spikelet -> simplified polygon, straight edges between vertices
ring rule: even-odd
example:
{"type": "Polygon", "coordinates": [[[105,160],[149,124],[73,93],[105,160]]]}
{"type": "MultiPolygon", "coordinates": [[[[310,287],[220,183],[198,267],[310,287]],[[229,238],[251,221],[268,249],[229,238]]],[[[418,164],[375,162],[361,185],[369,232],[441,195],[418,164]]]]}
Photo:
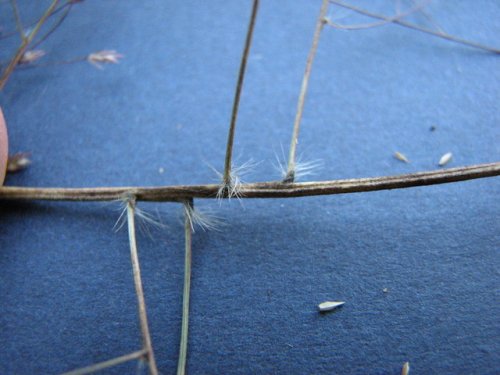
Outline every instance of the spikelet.
{"type": "Polygon", "coordinates": [[[102,70],[103,68],[101,64],[117,64],[120,58],[125,57],[114,50],[104,50],[96,52],[92,53],[87,56],[87,61],[93,65],[97,68],[102,70]]]}

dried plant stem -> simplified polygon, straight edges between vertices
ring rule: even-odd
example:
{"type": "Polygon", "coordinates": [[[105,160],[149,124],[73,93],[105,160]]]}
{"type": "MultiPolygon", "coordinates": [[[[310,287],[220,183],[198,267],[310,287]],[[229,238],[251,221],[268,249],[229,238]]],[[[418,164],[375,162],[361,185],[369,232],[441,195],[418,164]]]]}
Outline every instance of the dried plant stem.
{"type": "Polygon", "coordinates": [[[61,375],[82,375],[94,373],[110,367],[111,367],[133,360],[139,359],[145,357],[147,353],[146,348],[138,351],[115,358],[102,362],[92,365],[71,371],[67,372],[61,375]]]}
{"type": "Polygon", "coordinates": [[[32,49],[34,49],[44,42],[51,34],[59,28],[66,18],[71,10],[73,5],[73,3],[66,3],[67,7],[63,13],[52,26],[38,41],[31,46],[32,49]]]}
{"type": "Polygon", "coordinates": [[[11,4],[13,11],[15,19],[16,24],[16,28],[18,32],[20,35],[22,41],[24,41],[26,38],[25,32],[23,27],[18,8],[16,0],[11,0],[11,4]]]}
{"type": "Polygon", "coordinates": [[[385,20],[369,23],[364,24],[346,25],[339,24],[328,19],[325,20],[328,25],[338,29],[347,30],[357,30],[368,29],[386,25],[406,17],[417,12],[424,12],[423,9],[431,0],[427,0],[417,3],[415,1],[413,7],[408,10],[404,12],[397,11],[396,15],[389,17],[385,20]]]}
{"type": "Polygon", "coordinates": [[[138,303],[138,310],[144,350],[147,351],[145,355],[147,359],[149,367],[149,371],[151,375],[157,375],[158,373],[151,341],[148,324],[145,301],[143,290],[136,240],[135,231],[135,199],[133,198],[127,200],[127,215],[129,239],[134,281],[138,303]]]}
{"type": "MultiPolygon", "coordinates": [[[[241,198],[284,198],[327,195],[353,193],[406,188],[464,181],[473,179],[500,176],[500,162],[493,163],[446,169],[392,176],[324,181],[287,184],[279,182],[270,182],[246,184],[241,185],[241,198]]],[[[150,187],[112,187],[90,188],[41,188],[19,187],[0,187],[0,200],[41,200],[64,201],[110,201],[120,199],[132,195],[138,200],[145,201],[170,201],[181,202],[188,199],[201,198],[215,198],[220,185],[208,184],[210,185],[189,185],[150,187]]]]}
{"type": "MultiPolygon", "coordinates": [[[[421,9],[420,11],[425,18],[440,32],[442,33],[446,33],[445,32],[437,23],[434,19],[431,14],[424,9],[421,9]]],[[[412,0],[412,2],[415,6],[416,4],[416,0],[412,0]]]]}
{"type": "Polygon", "coordinates": [[[223,185],[227,187],[231,187],[232,180],[231,178],[232,156],[235,131],[241,94],[251,43],[259,4],[259,0],[253,0],[253,6],[246,37],[244,49],[241,61],[233,105],[227,141],[225,158],[225,162],[223,178],[223,185]]]}
{"type": "Polygon", "coordinates": [[[312,43],[307,60],[298,101],[296,114],[294,122],[292,137],[290,146],[287,172],[283,182],[290,183],[295,181],[295,169],[296,149],[298,141],[301,120],[302,118],[306,95],[312,68],[313,62],[315,57],[319,42],[320,35],[326,21],[326,15],[328,8],[328,0],[323,0],[317,21],[312,43]]]}
{"type": "MultiPolygon", "coordinates": [[[[68,6],[73,5],[77,2],[73,0],[67,0],[66,3],[65,3],[57,8],[50,14],[49,18],[55,15],[63,9],[68,6]]],[[[6,39],[18,34],[18,30],[10,32],[0,34],[0,40],[6,39]]],[[[30,23],[29,23],[25,26],[30,27],[31,27],[37,24],[38,20],[35,21],[30,23]]]]}
{"type": "Polygon", "coordinates": [[[15,69],[19,71],[29,69],[38,68],[49,67],[74,64],[88,61],[88,55],[86,55],[69,60],[53,61],[46,62],[40,63],[33,63],[20,65],[20,66],[15,69]]]}
{"type": "Polygon", "coordinates": [[[178,362],[177,375],[184,375],[186,372],[187,352],[189,325],[189,314],[190,294],[191,274],[192,252],[192,225],[189,213],[193,208],[193,200],[191,199],[184,203],[185,205],[185,221],[184,225],[185,233],[185,256],[184,279],[182,315],[182,320],[181,335],[179,357],[178,362]]]}
{"type": "Polygon", "coordinates": [[[483,45],[475,42],[456,37],[441,31],[436,31],[418,26],[408,22],[398,19],[392,19],[389,17],[371,12],[337,0],[327,0],[331,3],[347,9],[349,9],[363,15],[376,19],[382,20],[431,35],[454,42],[476,48],[482,49],[496,54],[500,54],[500,49],[483,45]]]}
{"type": "Polygon", "coordinates": [[[8,79],[21,59],[29,44],[37,34],[42,26],[50,15],[51,15],[58,4],[60,0],[53,0],[51,4],[47,9],[28,36],[24,39],[11,60],[9,64],[6,68],[0,80],[0,90],[3,89],[8,79]]]}

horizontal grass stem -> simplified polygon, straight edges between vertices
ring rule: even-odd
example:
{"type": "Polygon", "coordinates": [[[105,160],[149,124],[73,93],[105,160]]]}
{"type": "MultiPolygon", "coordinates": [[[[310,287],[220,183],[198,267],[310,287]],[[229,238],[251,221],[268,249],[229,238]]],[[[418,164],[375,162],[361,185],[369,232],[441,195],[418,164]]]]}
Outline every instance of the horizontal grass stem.
{"type": "MultiPolygon", "coordinates": [[[[397,189],[456,182],[474,179],[498,176],[500,175],[500,162],[483,164],[454,168],[391,176],[323,181],[296,183],[268,182],[245,184],[241,185],[241,198],[286,198],[312,196],[342,194],[397,189]]],[[[40,200],[63,201],[111,201],[125,198],[132,195],[139,201],[180,202],[196,198],[215,199],[221,185],[211,184],[205,185],[189,185],[146,187],[105,187],[83,188],[48,188],[26,187],[0,187],[0,200],[40,200]]]]}

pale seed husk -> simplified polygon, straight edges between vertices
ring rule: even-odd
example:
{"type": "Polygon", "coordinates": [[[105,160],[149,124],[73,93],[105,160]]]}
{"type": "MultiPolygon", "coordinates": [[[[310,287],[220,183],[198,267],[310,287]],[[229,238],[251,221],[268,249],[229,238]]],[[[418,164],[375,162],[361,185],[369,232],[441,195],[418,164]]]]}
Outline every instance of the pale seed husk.
{"type": "Polygon", "coordinates": [[[318,307],[318,308],[320,312],[324,312],[333,310],[345,304],[345,302],[339,301],[326,301],[324,302],[319,304],[318,307]]]}
{"type": "Polygon", "coordinates": [[[399,160],[406,163],[409,163],[409,161],[407,157],[403,154],[397,151],[394,153],[394,157],[399,160]]]}
{"type": "Polygon", "coordinates": [[[439,161],[439,166],[444,166],[450,162],[453,156],[451,152],[448,152],[441,157],[439,161]]]}

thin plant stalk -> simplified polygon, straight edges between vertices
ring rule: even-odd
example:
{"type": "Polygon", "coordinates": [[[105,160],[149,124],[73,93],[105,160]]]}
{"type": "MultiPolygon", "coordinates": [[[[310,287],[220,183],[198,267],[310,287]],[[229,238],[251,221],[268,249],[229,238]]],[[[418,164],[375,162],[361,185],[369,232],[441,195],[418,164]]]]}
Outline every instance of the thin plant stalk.
{"type": "MultiPolygon", "coordinates": [[[[66,3],[65,3],[57,8],[50,14],[49,18],[55,15],[63,9],[68,6],[74,5],[75,4],[74,0],[67,0],[66,3]]],[[[18,34],[18,30],[16,29],[17,30],[12,32],[2,33],[0,36],[0,40],[6,39],[18,34]]],[[[37,24],[38,20],[35,21],[27,24],[27,27],[31,27],[37,24]]]]}
{"type": "Polygon", "coordinates": [[[67,372],[61,375],[82,375],[94,373],[126,362],[143,358],[148,352],[144,349],[138,351],[118,357],[92,365],[74,370],[67,372]]]}
{"type": "Polygon", "coordinates": [[[33,29],[25,39],[24,39],[11,60],[9,64],[5,69],[3,74],[0,80],[0,91],[4,88],[5,84],[24,54],[28,46],[40,30],[42,26],[57,6],[60,0],[53,0],[51,4],[44,13],[33,29]]]}
{"type": "Polygon", "coordinates": [[[286,175],[283,182],[290,183],[295,181],[295,170],[296,148],[298,143],[298,139],[301,121],[309,82],[313,63],[317,50],[320,36],[325,24],[328,7],[328,0],[323,0],[322,3],[317,21],[312,43],[307,60],[298,101],[296,114],[294,122],[292,137],[290,146],[287,171],[286,175]]]}
{"type": "Polygon", "coordinates": [[[131,198],[127,200],[127,215],[129,239],[134,281],[138,303],[138,309],[143,346],[146,351],[146,357],[148,362],[150,375],[158,375],[154,354],[152,346],[147,317],[145,301],[142,284],[141,274],[136,241],[135,228],[135,198],[131,198]]]}
{"type": "MultiPolygon", "coordinates": [[[[424,9],[421,9],[420,11],[427,20],[441,33],[445,33],[445,32],[438,24],[434,19],[431,14],[424,9]]],[[[415,6],[416,3],[416,0],[412,0],[412,2],[415,6]]]]}
{"type": "MultiPolygon", "coordinates": [[[[389,190],[456,182],[489,177],[500,176],[500,162],[491,163],[407,174],[389,176],[310,182],[287,184],[279,182],[266,182],[241,185],[241,199],[262,198],[286,198],[354,193],[373,191],[389,190]]],[[[211,199],[216,198],[220,186],[213,184],[206,185],[188,185],[145,187],[103,187],[81,188],[46,188],[6,186],[0,187],[0,200],[40,200],[63,201],[114,201],[132,195],[139,201],[172,202],[183,202],[188,199],[201,198],[211,199]]]]}
{"type": "Polygon", "coordinates": [[[185,201],[185,220],[184,224],[185,236],[185,256],[184,279],[183,295],[182,316],[182,321],[180,345],[178,364],[177,371],[177,375],[183,375],[186,373],[187,353],[189,326],[189,315],[190,293],[191,275],[192,253],[192,224],[190,218],[189,211],[193,209],[193,200],[185,201]]]}
{"type": "Polygon", "coordinates": [[[70,12],[72,8],[73,4],[69,3],[62,15],[61,15],[50,29],[37,41],[30,47],[33,49],[37,47],[41,44],[54,32],[59,28],[66,18],[70,12]]]}
{"type": "Polygon", "coordinates": [[[234,139],[240,99],[242,90],[251,43],[259,4],[259,0],[253,0],[253,4],[252,11],[247,31],[244,49],[240,65],[237,84],[235,94],[232,111],[227,141],[225,158],[225,162],[223,178],[223,185],[230,188],[232,183],[231,175],[232,159],[234,139]]]}
{"type": "Polygon", "coordinates": [[[88,55],[85,56],[77,57],[73,59],[69,60],[53,61],[38,63],[33,63],[20,65],[17,69],[18,70],[23,70],[37,68],[51,67],[64,65],[68,65],[75,64],[88,61],[88,55]]]}
{"type": "Polygon", "coordinates": [[[369,17],[389,22],[395,24],[418,31],[441,38],[447,40],[457,43],[480,49],[497,54],[500,54],[500,49],[491,47],[454,36],[441,31],[436,31],[418,26],[400,19],[392,19],[386,16],[370,12],[370,11],[347,4],[337,0],[327,0],[331,3],[369,17]]]}
{"type": "Polygon", "coordinates": [[[409,16],[417,12],[424,12],[423,8],[432,0],[426,0],[419,3],[415,2],[413,7],[404,12],[397,11],[396,15],[387,18],[387,20],[363,24],[348,25],[344,25],[333,22],[326,18],[326,22],[328,25],[338,29],[347,30],[354,30],[369,29],[386,25],[395,22],[395,21],[409,16]]]}
{"type": "Polygon", "coordinates": [[[13,11],[15,19],[16,24],[16,28],[18,32],[20,35],[22,41],[24,41],[26,38],[25,32],[23,27],[18,8],[16,0],[11,0],[11,4],[13,11]]]}

